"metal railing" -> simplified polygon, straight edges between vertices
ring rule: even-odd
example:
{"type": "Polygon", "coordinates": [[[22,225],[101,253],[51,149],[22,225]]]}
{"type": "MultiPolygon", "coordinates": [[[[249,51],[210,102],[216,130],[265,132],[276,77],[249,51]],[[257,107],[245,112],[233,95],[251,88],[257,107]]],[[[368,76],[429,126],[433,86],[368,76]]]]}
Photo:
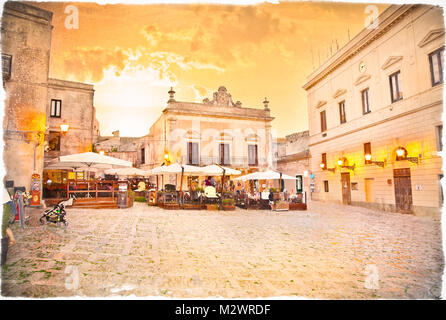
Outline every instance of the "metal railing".
{"type": "Polygon", "coordinates": [[[257,159],[252,159],[248,157],[238,157],[236,156],[223,159],[218,156],[201,156],[199,159],[197,158],[190,159],[188,156],[183,155],[181,158],[182,163],[185,164],[191,165],[204,166],[214,164],[219,164],[224,166],[233,167],[256,167],[267,164],[267,158],[258,157],[257,159]]]}

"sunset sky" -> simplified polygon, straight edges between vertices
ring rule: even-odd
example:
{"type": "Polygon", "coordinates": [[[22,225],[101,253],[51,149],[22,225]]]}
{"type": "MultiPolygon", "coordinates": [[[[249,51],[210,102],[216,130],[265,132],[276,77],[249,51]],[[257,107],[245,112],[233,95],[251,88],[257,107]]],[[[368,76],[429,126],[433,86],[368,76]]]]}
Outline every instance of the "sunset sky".
{"type": "MultiPolygon", "coordinates": [[[[264,97],[268,98],[272,115],[277,118],[273,121],[274,136],[280,136],[308,129],[305,91],[301,89],[306,77],[313,69],[326,60],[332,44],[333,54],[336,50],[336,40],[340,49],[348,40],[348,31],[351,38],[364,28],[366,4],[293,2],[270,3],[244,6],[206,4],[100,5],[92,3],[35,3],[31,4],[53,12],[53,27],[50,72],[50,77],[95,84],[95,105],[102,135],[108,135],[118,128],[123,136],[141,136],[147,134],[150,127],[166,106],[170,86],[174,87],[176,100],[200,102],[207,97],[212,99],[212,93],[223,84],[232,95],[234,102],[240,99],[243,107],[262,108],[264,97]],[[79,28],[69,30],[63,25],[67,16],[63,11],[68,4],[75,5],[79,10],[79,28]]],[[[380,14],[387,5],[378,5],[380,14]]]]}

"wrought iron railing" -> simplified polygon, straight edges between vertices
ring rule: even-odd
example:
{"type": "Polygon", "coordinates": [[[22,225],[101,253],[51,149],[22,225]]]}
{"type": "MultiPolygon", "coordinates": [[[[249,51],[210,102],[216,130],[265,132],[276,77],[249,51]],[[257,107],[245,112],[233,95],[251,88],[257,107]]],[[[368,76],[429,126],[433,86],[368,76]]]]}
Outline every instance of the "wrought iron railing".
{"type": "Polygon", "coordinates": [[[201,156],[199,159],[197,158],[190,159],[188,156],[182,156],[181,159],[183,164],[195,165],[200,166],[204,166],[214,164],[218,164],[223,166],[234,167],[256,167],[261,166],[267,164],[267,158],[258,157],[257,159],[253,159],[248,157],[238,157],[236,156],[223,159],[218,156],[201,156]]]}

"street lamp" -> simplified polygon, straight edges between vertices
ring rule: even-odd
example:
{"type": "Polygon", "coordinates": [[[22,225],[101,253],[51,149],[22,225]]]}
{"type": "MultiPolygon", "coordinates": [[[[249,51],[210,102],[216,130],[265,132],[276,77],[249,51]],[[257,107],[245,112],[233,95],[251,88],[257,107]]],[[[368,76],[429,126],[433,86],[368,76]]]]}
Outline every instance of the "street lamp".
{"type": "Polygon", "coordinates": [[[371,160],[372,158],[371,154],[365,154],[366,165],[367,164],[374,164],[381,167],[384,167],[385,163],[384,161],[373,161],[371,160]]]}
{"type": "Polygon", "coordinates": [[[344,157],[345,158],[340,158],[337,162],[338,166],[342,168],[346,168],[350,170],[354,170],[355,168],[355,164],[351,165],[353,166],[348,165],[348,160],[344,157]]]}
{"type": "Polygon", "coordinates": [[[68,132],[69,128],[69,124],[67,124],[64,120],[62,124],[60,124],[61,133],[62,132],[64,134],[68,132]]]}
{"type": "Polygon", "coordinates": [[[403,160],[407,160],[413,163],[417,163],[418,165],[419,159],[418,157],[409,157],[408,154],[407,150],[403,147],[399,146],[397,150],[396,151],[396,156],[397,154],[396,160],[399,161],[403,160]]]}

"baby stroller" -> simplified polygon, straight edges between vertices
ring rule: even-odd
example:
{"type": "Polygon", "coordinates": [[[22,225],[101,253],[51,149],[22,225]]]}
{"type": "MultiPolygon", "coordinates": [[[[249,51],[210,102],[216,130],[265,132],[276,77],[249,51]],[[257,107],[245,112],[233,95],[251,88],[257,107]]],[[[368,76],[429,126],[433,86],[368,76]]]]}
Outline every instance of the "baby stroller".
{"type": "Polygon", "coordinates": [[[65,207],[68,205],[72,205],[74,198],[70,197],[70,199],[66,200],[59,201],[52,209],[45,210],[44,214],[42,216],[39,220],[41,224],[56,223],[54,224],[58,225],[62,222],[66,228],[68,225],[68,223],[65,218],[66,214],[65,207]]]}

